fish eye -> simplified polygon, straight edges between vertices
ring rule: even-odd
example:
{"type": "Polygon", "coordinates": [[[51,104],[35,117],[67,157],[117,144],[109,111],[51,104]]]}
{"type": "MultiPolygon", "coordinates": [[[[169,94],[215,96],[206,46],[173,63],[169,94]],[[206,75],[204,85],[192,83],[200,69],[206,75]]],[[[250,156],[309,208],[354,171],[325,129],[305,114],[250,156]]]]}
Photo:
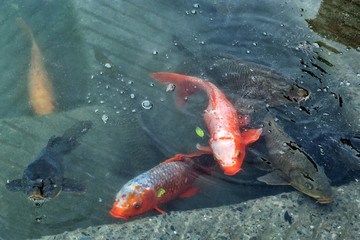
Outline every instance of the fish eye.
{"type": "Polygon", "coordinates": [[[240,157],[241,153],[241,151],[237,151],[236,153],[236,157],[240,157]]]}
{"type": "Polygon", "coordinates": [[[133,205],[135,209],[141,208],[140,207],[140,203],[138,202],[134,202],[133,205]]]}
{"type": "Polygon", "coordinates": [[[312,184],[308,182],[307,181],[304,185],[307,189],[312,190],[313,188],[313,184],[312,184]]]}

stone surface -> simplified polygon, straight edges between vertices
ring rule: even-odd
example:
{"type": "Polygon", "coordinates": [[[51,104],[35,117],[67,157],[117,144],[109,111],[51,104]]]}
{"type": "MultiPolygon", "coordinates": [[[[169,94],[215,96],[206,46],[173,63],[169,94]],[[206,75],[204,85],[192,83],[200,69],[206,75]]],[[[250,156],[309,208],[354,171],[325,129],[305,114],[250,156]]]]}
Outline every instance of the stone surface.
{"type": "Polygon", "coordinates": [[[227,206],[194,210],[168,212],[167,214],[148,217],[138,217],[129,221],[119,220],[119,224],[103,225],[96,226],[56,235],[43,237],[42,240],[52,240],[71,239],[75,240],[96,239],[235,239],[245,239],[249,240],[264,239],[360,239],[360,194],[358,182],[353,182],[348,185],[334,189],[336,196],[335,201],[326,205],[319,204],[297,192],[283,193],[278,195],[261,198],[227,206]]]}

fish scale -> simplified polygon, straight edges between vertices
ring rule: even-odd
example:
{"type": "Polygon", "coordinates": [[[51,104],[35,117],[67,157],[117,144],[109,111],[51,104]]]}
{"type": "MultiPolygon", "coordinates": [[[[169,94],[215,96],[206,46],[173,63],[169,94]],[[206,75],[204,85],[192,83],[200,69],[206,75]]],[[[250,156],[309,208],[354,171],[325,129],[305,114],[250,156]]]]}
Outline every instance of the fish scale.
{"type": "Polygon", "coordinates": [[[160,188],[167,190],[160,201],[162,203],[170,200],[174,198],[183,191],[187,189],[193,182],[197,177],[198,173],[194,172],[194,165],[187,162],[181,161],[175,161],[171,162],[168,162],[161,164],[138,176],[139,182],[144,188],[150,188],[156,191],[160,188]]]}

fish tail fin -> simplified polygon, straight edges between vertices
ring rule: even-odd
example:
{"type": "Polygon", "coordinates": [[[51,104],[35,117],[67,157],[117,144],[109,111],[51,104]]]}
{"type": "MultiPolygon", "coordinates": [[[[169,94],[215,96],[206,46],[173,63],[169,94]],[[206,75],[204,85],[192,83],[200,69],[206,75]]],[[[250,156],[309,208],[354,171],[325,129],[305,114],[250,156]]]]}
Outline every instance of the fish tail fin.
{"type": "Polygon", "coordinates": [[[34,42],[34,36],[32,31],[28,25],[22,18],[18,17],[17,16],[16,21],[19,26],[24,32],[28,34],[32,42],[33,40],[34,42]]]}
{"type": "Polygon", "coordinates": [[[177,98],[176,105],[178,109],[181,109],[184,105],[188,99],[188,97],[192,95],[194,93],[200,90],[199,88],[202,87],[203,80],[198,78],[179,74],[173,73],[162,72],[158,73],[154,73],[149,75],[161,83],[170,83],[176,85],[178,89],[177,90],[177,98]]]}
{"type": "Polygon", "coordinates": [[[53,152],[55,154],[67,154],[69,153],[78,146],[81,144],[77,141],[77,140],[84,135],[90,129],[92,125],[92,121],[81,121],[75,124],[67,130],[65,132],[62,137],[56,137],[54,136],[49,139],[46,149],[53,152]]]}
{"type": "Polygon", "coordinates": [[[86,121],[81,121],[75,124],[67,130],[65,131],[62,137],[64,138],[73,139],[73,138],[77,139],[85,135],[92,125],[92,122],[88,120],[86,121]]]}

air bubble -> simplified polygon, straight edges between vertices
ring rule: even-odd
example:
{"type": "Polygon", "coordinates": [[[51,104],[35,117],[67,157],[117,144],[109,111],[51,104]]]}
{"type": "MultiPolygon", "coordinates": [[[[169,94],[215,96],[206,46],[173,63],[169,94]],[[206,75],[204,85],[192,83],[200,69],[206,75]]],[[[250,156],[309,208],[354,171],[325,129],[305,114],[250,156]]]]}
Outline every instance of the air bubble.
{"type": "Polygon", "coordinates": [[[176,86],[173,84],[168,84],[166,88],[166,92],[173,92],[175,90],[176,86]]]}
{"type": "Polygon", "coordinates": [[[153,103],[152,102],[148,100],[144,100],[141,104],[143,108],[148,110],[151,109],[152,109],[153,105],[153,103]]]}
{"type": "Polygon", "coordinates": [[[130,94],[130,98],[133,99],[135,98],[135,94],[131,93],[133,94],[130,94]]]}
{"type": "Polygon", "coordinates": [[[111,68],[111,64],[110,63],[106,63],[104,66],[109,69],[111,68]]]}
{"type": "Polygon", "coordinates": [[[106,114],[103,114],[101,118],[104,123],[108,123],[107,122],[109,118],[106,114]]]}

